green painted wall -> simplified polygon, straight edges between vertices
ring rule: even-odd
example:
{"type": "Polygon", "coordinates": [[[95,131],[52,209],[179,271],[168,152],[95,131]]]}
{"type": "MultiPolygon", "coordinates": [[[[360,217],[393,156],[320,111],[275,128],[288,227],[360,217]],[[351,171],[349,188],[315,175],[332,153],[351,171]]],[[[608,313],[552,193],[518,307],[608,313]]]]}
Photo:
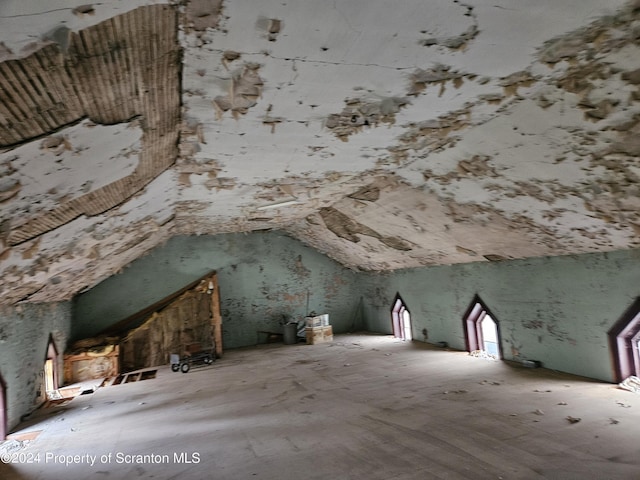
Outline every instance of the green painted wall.
{"type": "Polygon", "coordinates": [[[104,281],[91,290],[76,297],[74,304],[74,319],[72,333],[74,339],[88,337],[169,295],[212,270],[217,270],[220,288],[224,347],[231,348],[256,344],[259,330],[282,332],[281,317],[302,318],[309,312],[329,313],[335,334],[361,328],[353,323],[359,300],[358,274],[341,266],[329,258],[285,235],[273,232],[246,234],[228,234],[213,236],[176,236],[162,246],[134,262],[121,273],[104,281]]]}
{"type": "Polygon", "coordinates": [[[612,366],[606,333],[640,293],[640,250],[496,262],[489,262],[409,269],[386,274],[357,273],[347,269],[296,240],[277,232],[176,237],[135,262],[124,271],[76,298],[74,305],[73,338],[87,337],[157,301],[212,270],[217,270],[219,276],[225,348],[256,344],[259,330],[281,331],[281,316],[297,318],[304,316],[308,310],[329,314],[336,333],[365,329],[382,333],[391,333],[390,308],[396,292],[401,294],[411,312],[414,339],[436,343],[445,340],[451,347],[464,350],[465,343],[462,318],[475,294],[479,295],[493,313],[500,325],[504,358],[511,360],[532,359],[542,361],[545,367],[613,382],[612,366]],[[357,307],[362,297],[364,308],[359,314],[357,307]]]}
{"type": "Polygon", "coordinates": [[[468,264],[403,270],[383,275],[369,275],[365,283],[367,303],[365,312],[367,329],[384,333],[391,333],[390,310],[395,294],[399,292],[411,313],[414,339],[424,341],[423,329],[427,330],[428,342],[446,341],[453,348],[465,350],[465,340],[462,319],[474,296],[478,294],[500,323],[504,358],[512,360],[533,359],[542,361],[545,367],[613,382],[613,370],[606,333],[640,294],[640,249],[610,253],[541,258],[490,263],[482,262],[468,264]]]}
{"type": "Polygon", "coordinates": [[[50,334],[59,353],[57,367],[59,382],[62,386],[63,366],[62,355],[67,346],[71,323],[71,302],[64,303],[38,304],[25,303],[14,307],[0,307],[0,372],[7,385],[7,394],[8,426],[10,430],[19,423],[21,417],[31,412],[38,406],[37,393],[40,388],[50,334]]]}

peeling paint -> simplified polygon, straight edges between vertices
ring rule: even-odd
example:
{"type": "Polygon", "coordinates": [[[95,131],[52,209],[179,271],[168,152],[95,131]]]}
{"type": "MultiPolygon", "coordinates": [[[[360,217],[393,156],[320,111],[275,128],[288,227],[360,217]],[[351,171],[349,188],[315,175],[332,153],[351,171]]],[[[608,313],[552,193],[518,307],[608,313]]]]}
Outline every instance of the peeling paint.
{"type": "Polygon", "coordinates": [[[438,64],[431,68],[426,70],[417,68],[410,76],[410,87],[407,95],[414,96],[423,92],[429,84],[439,85],[442,93],[442,89],[447,81],[458,81],[462,79],[465,74],[459,72],[451,69],[451,67],[443,64],[438,64]]]}
{"type": "Polygon", "coordinates": [[[447,48],[454,51],[464,51],[470,41],[476,38],[479,33],[477,18],[473,6],[455,2],[456,3],[465,8],[464,17],[471,18],[473,23],[461,34],[452,36],[436,37],[431,37],[421,40],[419,44],[426,47],[439,46],[447,48]]]}
{"type": "MultiPolygon", "coordinates": [[[[394,7],[394,22],[374,21],[383,3],[371,3],[371,16],[319,5],[303,28],[295,20],[305,12],[275,4],[260,11],[216,0],[168,2],[129,23],[117,16],[118,28],[101,22],[124,11],[118,1],[79,6],[63,0],[67,9],[31,15],[34,27],[21,34],[4,20],[0,46],[1,72],[1,91],[24,90],[23,115],[0,125],[0,200],[3,210],[1,299],[52,299],[89,286],[171,235],[283,229],[355,269],[381,270],[415,266],[640,247],[639,133],[640,105],[640,11],[638,2],[606,4],[590,0],[573,15],[560,18],[542,9],[525,21],[504,8],[491,11],[491,20],[462,2],[394,7]],[[169,39],[150,33],[159,23],[180,33],[171,50],[146,66],[162,62],[163,71],[131,70],[122,65],[145,65],[130,55],[132,45],[166,46],[169,39]],[[116,126],[111,147],[94,148],[88,132],[103,130],[106,123],[116,126]],[[254,213],[256,202],[278,202],[293,198],[300,202],[294,207],[254,213]],[[163,81],[131,85],[131,77],[181,80],[184,92],[168,91],[163,81]],[[136,172],[109,186],[102,181],[105,164],[113,170],[136,172]],[[129,127],[139,133],[140,141],[115,145],[129,127]],[[136,26],[135,36],[112,38],[112,33],[129,24],[136,26]],[[160,97],[174,98],[176,109],[160,110],[160,97]],[[157,181],[157,173],[169,168],[166,181],[157,181]],[[79,35],[87,49],[73,46],[79,35]],[[149,112],[138,111],[139,105],[154,105],[149,112]],[[396,182],[377,182],[383,176],[394,177],[396,182]],[[76,132],[64,127],[82,121],[76,132]],[[149,223],[137,221],[154,211],[149,223]],[[267,109],[254,108],[263,97],[267,109]],[[526,22],[545,21],[541,29],[526,22]],[[223,121],[227,112],[239,122],[223,121]],[[124,228],[124,218],[130,219],[133,228],[124,228]],[[37,238],[41,248],[29,250],[37,238]],[[16,152],[20,158],[6,162],[16,152]]],[[[134,12],[138,4],[132,0],[125,8],[134,12]]]]}
{"type": "Polygon", "coordinates": [[[491,156],[481,155],[474,155],[471,159],[458,161],[457,170],[461,175],[486,176],[496,177],[497,175],[494,168],[487,163],[491,160],[491,156]]]}
{"type": "Polygon", "coordinates": [[[345,100],[346,106],[340,114],[330,114],[325,123],[325,127],[329,129],[339,138],[345,142],[350,135],[360,132],[365,127],[374,127],[381,123],[393,124],[395,121],[395,116],[401,109],[410,103],[407,98],[393,97],[384,97],[375,99],[357,98],[349,99],[345,100]]]}
{"type": "Polygon", "coordinates": [[[377,201],[380,197],[380,188],[374,185],[370,186],[367,186],[360,189],[349,196],[350,198],[367,201],[373,202],[377,201]]]}
{"type": "Polygon", "coordinates": [[[218,96],[213,100],[213,104],[216,110],[218,120],[222,119],[224,112],[231,111],[233,117],[237,120],[242,115],[246,114],[251,107],[255,106],[262,93],[263,81],[258,72],[260,68],[260,64],[250,63],[246,63],[243,67],[233,72],[229,87],[229,94],[222,96],[218,96]]]}
{"type": "Polygon", "coordinates": [[[396,237],[390,236],[384,236],[372,229],[350,218],[332,207],[326,207],[321,209],[319,213],[328,229],[341,238],[356,243],[360,241],[358,234],[364,235],[376,238],[386,245],[393,249],[407,251],[413,248],[405,241],[396,237]]]}
{"type": "Polygon", "coordinates": [[[507,77],[502,79],[500,83],[504,90],[504,93],[506,97],[514,96],[518,94],[518,89],[531,87],[537,80],[527,71],[521,71],[510,75],[507,77]]]}
{"type": "Polygon", "coordinates": [[[223,0],[188,0],[185,11],[187,21],[188,25],[196,31],[201,32],[210,28],[214,29],[218,27],[221,16],[223,4],[223,0]]]}

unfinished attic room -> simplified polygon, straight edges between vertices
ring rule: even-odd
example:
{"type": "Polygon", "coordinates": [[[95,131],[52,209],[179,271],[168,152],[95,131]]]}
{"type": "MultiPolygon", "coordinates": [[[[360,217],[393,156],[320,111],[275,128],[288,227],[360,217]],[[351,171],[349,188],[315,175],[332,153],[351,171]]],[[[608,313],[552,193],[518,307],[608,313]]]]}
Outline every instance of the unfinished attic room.
{"type": "Polygon", "coordinates": [[[640,0],[253,0],[29,0],[0,0],[0,480],[166,479],[567,480],[640,480],[640,0]]]}

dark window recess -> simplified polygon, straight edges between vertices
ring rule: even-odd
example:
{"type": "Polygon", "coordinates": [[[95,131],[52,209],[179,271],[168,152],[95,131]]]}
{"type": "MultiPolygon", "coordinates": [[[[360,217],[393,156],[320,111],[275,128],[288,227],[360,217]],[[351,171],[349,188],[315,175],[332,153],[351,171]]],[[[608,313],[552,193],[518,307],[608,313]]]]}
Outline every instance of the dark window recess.
{"type": "Polygon", "coordinates": [[[619,383],[631,376],[640,376],[640,297],[638,297],[630,307],[626,310],[618,321],[608,333],[610,347],[613,359],[615,379],[619,383]]]}
{"type": "Polygon", "coordinates": [[[7,431],[7,415],[6,392],[6,385],[1,374],[0,376],[0,443],[6,439],[7,431]]]}
{"type": "Polygon", "coordinates": [[[475,295],[463,319],[467,351],[472,352],[481,351],[498,359],[502,359],[501,339],[498,321],[485,305],[478,295],[475,295]]]}

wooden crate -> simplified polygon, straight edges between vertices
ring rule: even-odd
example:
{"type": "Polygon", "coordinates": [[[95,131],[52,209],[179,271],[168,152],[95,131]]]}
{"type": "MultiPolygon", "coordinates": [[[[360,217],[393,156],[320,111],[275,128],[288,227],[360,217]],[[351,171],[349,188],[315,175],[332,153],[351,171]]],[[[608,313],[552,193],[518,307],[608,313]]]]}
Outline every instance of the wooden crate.
{"type": "Polygon", "coordinates": [[[323,331],[323,340],[326,342],[332,342],[333,340],[333,332],[332,327],[333,326],[329,325],[328,326],[324,326],[322,327],[323,331]]]}
{"type": "Polygon", "coordinates": [[[306,339],[306,344],[317,344],[322,343],[329,342],[333,341],[333,335],[332,326],[327,326],[323,327],[322,326],[318,327],[305,327],[306,339]]]}
{"type": "Polygon", "coordinates": [[[305,327],[306,341],[307,344],[316,344],[324,342],[324,327],[305,327]]]}

